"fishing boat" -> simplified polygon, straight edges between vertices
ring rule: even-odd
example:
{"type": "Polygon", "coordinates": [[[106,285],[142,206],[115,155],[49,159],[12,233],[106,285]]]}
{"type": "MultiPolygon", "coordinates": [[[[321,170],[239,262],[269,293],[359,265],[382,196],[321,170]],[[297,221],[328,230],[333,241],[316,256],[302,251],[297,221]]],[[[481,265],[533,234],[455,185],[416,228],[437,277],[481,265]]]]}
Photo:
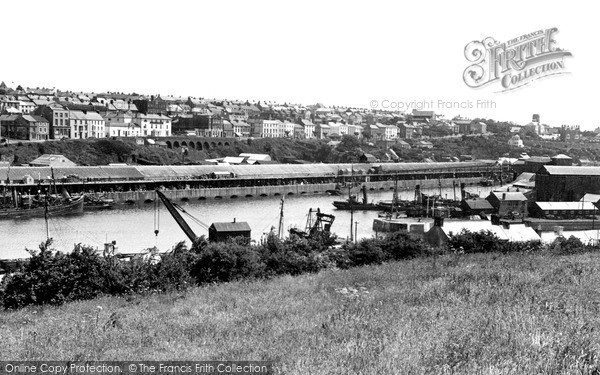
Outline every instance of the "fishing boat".
{"type": "Polygon", "coordinates": [[[44,196],[37,198],[34,196],[20,196],[17,204],[10,207],[3,206],[0,210],[0,219],[15,219],[35,217],[55,216],[73,214],[78,214],[83,212],[84,195],[74,198],[69,198],[48,196],[44,196]]]}
{"type": "Polygon", "coordinates": [[[4,185],[4,192],[0,200],[0,219],[14,219],[38,217],[45,217],[83,213],[84,195],[77,197],[71,197],[63,186],[61,194],[58,194],[54,176],[53,168],[51,168],[52,178],[52,182],[43,193],[42,188],[39,184],[37,194],[19,194],[13,186],[11,193],[4,185]],[[51,191],[55,192],[52,195],[51,191]]]}
{"type": "Polygon", "coordinates": [[[366,211],[370,210],[379,211],[382,209],[377,203],[372,202],[368,202],[367,189],[364,185],[362,186],[363,198],[360,202],[355,195],[349,194],[349,198],[344,201],[334,201],[333,204],[337,209],[343,210],[366,211]]]}

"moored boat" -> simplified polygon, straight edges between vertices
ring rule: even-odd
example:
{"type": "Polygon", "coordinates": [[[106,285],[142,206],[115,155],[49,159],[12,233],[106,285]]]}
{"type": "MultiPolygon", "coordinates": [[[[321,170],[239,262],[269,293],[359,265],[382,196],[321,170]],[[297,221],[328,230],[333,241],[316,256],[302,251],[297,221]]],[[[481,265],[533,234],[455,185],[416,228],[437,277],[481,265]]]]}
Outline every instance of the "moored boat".
{"type": "Polygon", "coordinates": [[[84,194],[84,210],[93,210],[112,209],[114,205],[114,200],[106,197],[89,194],[84,194]]]}
{"type": "Polygon", "coordinates": [[[363,193],[363,200],[359,201],[355,195],[350,195],[348,199],[344,201],[335,201],[332,203],[337,209],[344,210],[365,211],[369,210],[380,211],[381,207],[376,203],[372,202],[368,202],[367,194],[367,190],[364,185],[361,189],[363,193]]]}
{"type": "Polygon", "coordinates": [[[35,217],[54,216],[73,214],[78,214],[83,212],[84,195],[76,198],[64,199],[60,198],[54,199],[48,199],[36,200],[32,197],[25,197],[26,202],[21,202],[21,204],[16,207],[7,207],[0,209],[0,219],[15,219],[35,217]]]}

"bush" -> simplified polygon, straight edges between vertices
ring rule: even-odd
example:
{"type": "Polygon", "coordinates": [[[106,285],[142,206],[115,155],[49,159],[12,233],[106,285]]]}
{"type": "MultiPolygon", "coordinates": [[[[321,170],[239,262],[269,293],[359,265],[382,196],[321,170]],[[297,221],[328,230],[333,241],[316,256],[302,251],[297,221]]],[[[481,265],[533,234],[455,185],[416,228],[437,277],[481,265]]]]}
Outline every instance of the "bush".
{"type": "Polygon", "coordinates": [[[58,305],[70,301],[91,299],[103,294],[114,295],[168,291],[175,289],[184,289],[192,283],[190,268],[196,255],[189,251],[180,243],[170,253],[158,256],[155,249],[148,249],[147,256],[135,258],[130,261],[122,261],[110,254],[102,256],[94,249],[88,246],[76,245],[73,252],[64,254],[51,249],[52,241],[48,240],[40,245],[40,251],[29,251],[31,255],[30,261],[22,266],[14,273],[5,277],[0,287],[1,304],[6,308],[16,308],[28,305],[40,305],[45,304],[58,305]]]}
{"type": "Polygon", "coordinates": [[[5,277],[3,281],[4,289],[3,305],[7,308],[13,308],[33,304],[49,304],[58,305],[68,301],[94,298],[105,291],[102,284],[104,264],[102,260],[91,247],[76,245],[72,253],[66,254],[54,252],[50,248],[52,241],[48,240],[40,245],[40,252],[30,251],[31,259],[21,271],[5,277]]]}
{"type": "Polygon", "coordinates": [[[191,269],[191,275],[198,284],[216,282],[224,282],[236,280],[244,278],[255,278],[263,275],[265,267],[261,259],[260,255],[256,250],[254,246],[246,246],[235,241],[231,241],[224,243],[213,243],[209,244],[202,249],[198,255],[196,260],[191,269]]]}
{"type": "Polygon", "coordinates": [[[570,238],[558,237],[549,245],[549,249],[555,254],[560,255],[566,255],[579,253],[588,250],[588,246],[582,243],[582,241],[573,236],[568,237],[570,238]]]}
{"type": "Polygon", "coordinates": [[[503,242],[495,234],[488,230],[486,231],[472,232],[464,228],[459,234],[451,236],[448,243],[448,246],[451,251],[469,253],[476,253],[497,252],[503,250],[503,242]]]}

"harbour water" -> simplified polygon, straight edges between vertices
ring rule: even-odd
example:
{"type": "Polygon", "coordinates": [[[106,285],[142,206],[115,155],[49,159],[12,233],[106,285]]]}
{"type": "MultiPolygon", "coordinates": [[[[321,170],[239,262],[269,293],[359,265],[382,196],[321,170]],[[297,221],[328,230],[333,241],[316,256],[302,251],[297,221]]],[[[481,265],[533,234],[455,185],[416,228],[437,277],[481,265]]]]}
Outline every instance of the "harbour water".
{"type": "MultiPolygon", "coordinates": [[[[190,242],[159,200],[157,203],[142,204],[135,206],[117,206],[111,210],[85,212],[81,215],[49,218],[49,236],[54,239],[55,249],[68,252],[73,249],[74,244],[80,243],[102,249],[105,242],[116,241],[119,251],[127,253],[139,252],[155,246],[161,251],[169,250],[180,241],[190,242]],[[159,230],[158,236],[154,234],[155,228],[159,230]],[[155,206],[159,207],[157,216],[155,206]]],[[[271,197],[176,202],[206,226],[199,225],[183,215],[197,235],[208,235],[207,226],[214,222],[247,221],[252,229],[252,238],[258,241],[273,228],[276,232],[279,222],[281,197],[271,197]]],[[[350,212],[337,210],[332,205],[333,200],[342,200],[348,198],[344,196],[335,197],[327,195],[285,196],[284,213],[284,226],[287,231],[291,227],[304,228],[309,208],[320,208],[321,212],[332,214],[336,217],[331,230],[341,238],[349,238],[351,229],[350,212]]],[[[46,226],[43,218],[32,218],[0,221],[0,232],[2,240],[0,247],[0,259],[7,259],[28,257],[27,249],[37,249],[39,245],[46,237],[46,226]]],[[[358,211],[353,214],[358,238],[370,237],[374,235],[372,228],[373,222],[378,213],[374,211],[358,211]]],[[[375,201],[392,199],[393,191],[370,191],[369,200],[375,201]]],[[[476,193],[483,197],[487,196],[492,189],[491,187],[472,186],[465,189],[471,193],[476,193]]],[[[398,192],[401,199],[414,199],[414,190],[398,192]]],[[[442,190],[442,196],[453,198],[455,192],[451,188],[442,190]]],[[[438,189],[424,189],[423,194],[440,194],[438,189]]]]}

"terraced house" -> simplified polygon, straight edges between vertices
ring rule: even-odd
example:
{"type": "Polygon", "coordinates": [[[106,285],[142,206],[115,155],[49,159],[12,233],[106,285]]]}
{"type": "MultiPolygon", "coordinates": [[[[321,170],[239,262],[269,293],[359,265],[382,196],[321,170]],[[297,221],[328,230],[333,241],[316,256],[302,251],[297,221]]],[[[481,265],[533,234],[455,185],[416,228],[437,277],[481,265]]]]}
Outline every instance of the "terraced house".
{"type": "Polygon", "coordinates": [[[133,118],[132,122],[137,125],[140,129],[140,135],[143,136],[155,136],[153,137],[170,136],[171,134],[171,118],[167,116],[163,115],[155,114],[138,114],[133,118]]]}
{"type": "Polygon", "coordinates": [[[29,115],[0,115],[0,136],[7,136],[14,139],[29,140],[44,140],[48,139],[49,133],[49,124],[47,120],[41,116],[29,115]]]}
{"type": "Polygon", "coordinates": [[[73,139],[102,138],[106,136],[105,127],[105,120],[98,112],[70,111],[70,116],[69,120],[71,137],[73,139]]]}

